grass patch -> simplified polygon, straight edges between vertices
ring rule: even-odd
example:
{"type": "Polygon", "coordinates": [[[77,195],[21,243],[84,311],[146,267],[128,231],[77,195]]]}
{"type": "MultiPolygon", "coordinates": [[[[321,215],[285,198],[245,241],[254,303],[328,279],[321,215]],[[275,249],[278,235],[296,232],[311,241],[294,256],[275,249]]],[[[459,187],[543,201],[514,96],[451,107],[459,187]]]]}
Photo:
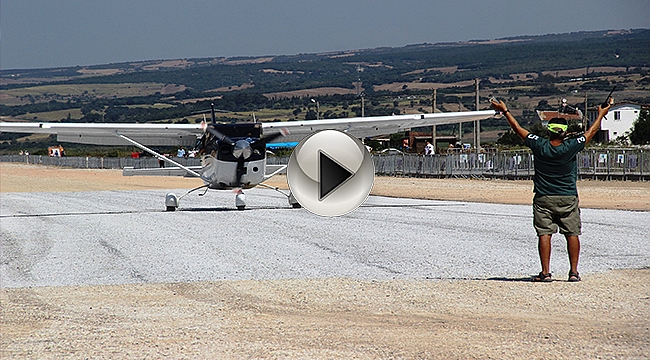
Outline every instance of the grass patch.
{"type": "Polygon", "coordinates": [[[77,109],[70,109],[54,111],[49,112],[29,113],[22,115],[17,116],[14,118],[25,120],[34,121],[32,120],[47,121],[58,121],[63,119],[67,119],[69,114],[71,119],[81,119],[83,116],[81,109],[75,108],[77,109]]]}
{"type": "Polygon", "coordinates": [[[157,103],[155,104],[145,104],[129,105],[126,107],[131,108],[145,108],[149,109],[153,108],[156,109],[171,108],[175,106],[171,104],[157,103]]]}
{"type": "Polygon", "coordinates": [[[173,86],[157,83],[124,83],[122,84],[68,84],[46,85],[6,90],[0,90],[0,95],[16,98],[27,97],[31,96],[36,101],[48,101],[54,99],[65,99],[73,97],[87,96],[94,97],[115,97],[119,98],[124,97],[143,96],[152,95],[158,92],[163,93],[169,93],[182,90],[182,87],[177,86],[173,86]]]}

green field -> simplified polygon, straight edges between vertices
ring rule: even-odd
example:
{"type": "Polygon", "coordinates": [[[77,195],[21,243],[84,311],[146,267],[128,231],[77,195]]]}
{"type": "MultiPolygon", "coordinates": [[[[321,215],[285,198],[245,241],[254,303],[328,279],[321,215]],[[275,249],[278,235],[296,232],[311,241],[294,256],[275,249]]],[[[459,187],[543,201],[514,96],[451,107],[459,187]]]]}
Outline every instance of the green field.
{"type": "Polygon", "coordinates": [[[162,103],[157,103],[153,104],[149,104],[133,105],[127,105],[127,107],[132,108],[143,108],[152,109],[150,108],[158,109],[169,108],[174,107],[174,105],[162,103]]]}
{"type": "Polygon", "coordinates": [[[0,90],[0,97],[3,105],[19,105],[28,104],[32,102],[47,102],[53,100],[64,100],[86,96],[93,98],[119,98],[139,96],[146,96],[158,93],[164,94],[168,93],[172,93],[183,90],[183,86],[168,85],[157,83],[123,83],[121,84],[70,84],[44,85],[29,87],[6,90],[0,90]]]}
{"type": "Polygon", "coordinates": [[[69,114],[71,119],[82,119],[83,115],[80,109],[69,109],[67,110],[63,110],[47,112],[29,113],[24,115],[16,116],[17,119],[26,120],[54,121],[58,121],[63,119],[67,119],[69,114]]]}

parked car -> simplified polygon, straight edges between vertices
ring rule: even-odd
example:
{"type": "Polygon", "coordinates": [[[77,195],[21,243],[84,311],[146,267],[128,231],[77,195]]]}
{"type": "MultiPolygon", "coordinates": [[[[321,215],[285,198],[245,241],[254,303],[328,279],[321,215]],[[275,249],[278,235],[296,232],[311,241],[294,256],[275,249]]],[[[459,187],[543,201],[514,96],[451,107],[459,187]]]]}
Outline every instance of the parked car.
{"type": "Polygon", "coordinates": [[[404,153],[400,150],[395,148],[388,148],[378,152],[378,154],[386,155],[397,154],[402,154],[404,153]]]}

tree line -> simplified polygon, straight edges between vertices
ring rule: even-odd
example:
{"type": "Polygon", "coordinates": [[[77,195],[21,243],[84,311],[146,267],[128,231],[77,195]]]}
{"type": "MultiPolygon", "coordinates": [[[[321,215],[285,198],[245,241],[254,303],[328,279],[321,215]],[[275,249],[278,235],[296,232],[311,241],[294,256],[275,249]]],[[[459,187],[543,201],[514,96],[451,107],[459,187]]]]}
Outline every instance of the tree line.
{"type": "Polygon", "coordinates": [[[210,65],[197,65],[182,69],[151,71],[137,71],[107,76],[80,78],[64,82],[68,84],[117,83],[132,83],[151,82],[184,85],[195,91],[201,92],[217,88],[253,83],[255,87],[243,91],[262,93],[295,90],[325,86],[353,87],[352,83],[360,78],[366,85],[376,85],[402,81],[406,82],[415,81],[448,83],[477,78],[485,79],[489,77],[502,78],[514,73],[537,72],[543,70],[559,70],[572,68],[606,66],[625,66],[631,71],[647,66],[650,55],[650,30],[640,30],[630,34],[611,37],[587,38],[571,41],[526,41],[489,45],[475,44],[457,45],[434,45],[359,52],[353,56],[340,58],[314,55],[300,57],[280,56],[267,63],[231,65],[222,64],[210,65]],[[446,73],[435,71],[410,73],[415,70],[450,66],[457,66],[461,71],[446,73]],[[377,64],[373,66],[363,66],[363,73],[357,72],[357,64],[377,64]],[[270,68],[277,72],[264,71],[270,68]]]}

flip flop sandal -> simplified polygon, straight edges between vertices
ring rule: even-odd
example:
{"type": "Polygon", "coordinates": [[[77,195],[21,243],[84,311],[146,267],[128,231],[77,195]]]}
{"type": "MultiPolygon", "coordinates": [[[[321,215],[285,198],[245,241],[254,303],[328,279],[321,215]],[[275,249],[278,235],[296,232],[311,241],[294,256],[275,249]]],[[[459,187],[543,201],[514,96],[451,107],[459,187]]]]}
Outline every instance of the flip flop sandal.
{"type": "Polygon", "coordinates": [[[552,277],[551,273],[549,273],[545,274],[541,272],[537,275],[532,277],[532,281],[535,282],[553,282],[552,277]]]}
{"type": "Polygon", "coordinates": [[[581,281],[581,279],[579,275],[579,273],[575,272],[571,272],[569,273],[568,282],[577,282],[581,281]]]}

